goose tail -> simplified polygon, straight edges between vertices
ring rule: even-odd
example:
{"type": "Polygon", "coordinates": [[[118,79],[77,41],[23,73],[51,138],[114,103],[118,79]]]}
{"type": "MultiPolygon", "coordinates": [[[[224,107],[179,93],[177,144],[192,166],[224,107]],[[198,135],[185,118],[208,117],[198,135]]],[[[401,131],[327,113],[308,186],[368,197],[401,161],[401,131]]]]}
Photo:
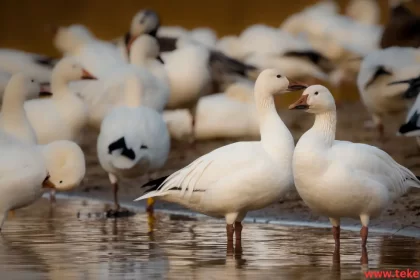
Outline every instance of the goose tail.
{"type": "Polygon", "coordinates": [[[145,199],[153,197],[165,195],[165,193],[159,192],[159,187],[163,185],[163,183],[167,180],[169,176],[165,176],[150,181],[141,186],[141,188],[147,188],[143,195],[133,201],[145,200],[143,199],[145,199]]]}

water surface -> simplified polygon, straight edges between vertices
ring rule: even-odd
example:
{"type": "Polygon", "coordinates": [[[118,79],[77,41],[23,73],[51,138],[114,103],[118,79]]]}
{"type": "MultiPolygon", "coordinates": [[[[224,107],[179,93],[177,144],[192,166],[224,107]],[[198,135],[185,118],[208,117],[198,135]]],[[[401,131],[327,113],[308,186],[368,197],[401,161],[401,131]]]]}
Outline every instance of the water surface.
{"type": "Polygon", "coordinates": [[[369,235],[368,252],[369,263],[368,268],[360,265],[361,249],[360,251],[358,232],[342,231],[342,242],[340,256],[333,254],[334,246],[329,229],[302,227],[294,227],[265,224],[245,224],[243,234],[243,253],[226,256],[225,227],[222,221],[204,218],[193,219],[177,215],[157,214],[153,232],[149,234],[149,222],[146,214],[141,214],[128,218],[115,220],[102,218],[101,214],[106,207],[103,203],[85,200],[59,200],[54,208],[50,207],[47,200],[43,199],[31,207],[17,211],[15,216],[6,220],[0,240],[0,271],[1,279],[162,279],[260,279],[264,277],[274,277],[278,279],[365,279],[363,272],[367,269],[420,269],[420,239],[374,234],[369,235]]]}

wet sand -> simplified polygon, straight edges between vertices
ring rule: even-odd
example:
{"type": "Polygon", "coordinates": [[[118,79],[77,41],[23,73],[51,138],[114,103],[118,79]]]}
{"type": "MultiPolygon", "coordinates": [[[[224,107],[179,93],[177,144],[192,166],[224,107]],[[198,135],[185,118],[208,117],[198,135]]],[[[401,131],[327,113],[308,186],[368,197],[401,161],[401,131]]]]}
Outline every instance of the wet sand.
{"type": "MultiPolygon", "coordinates": [[[[385,120],[386,128],[386,141],[382,143],[378,142],[375,131],[365,130],[363,123],[369,119],[369,115],[359,102],[340,104],[338,111],[337,140],[347,140],[375,145],[385,150],[400,163],[409,168],[416,174],[420,176],[420,154],[414,138],[398,137],[394,135],[405,116],[392,117],[385,120]]],[[[170,174],[180,168],[185,166],[200,156],[216,148],[235,141],[233,140],[218,140],[216,141],[200,141],[194,145],[178,142],[173,142],[168,162],[162,169],[130,181],[122,181],[120,191],[120,198],[122,203],[132,203],[133,200],[141,195],[143,191],[140,186],[149,180],[170,174]]],[[[112,193],[107,174],[101,169],[96,156],[96,132],[87,132],[82,147],[86,154],[87,166],[87,175],[81,187],[76,190],[73,194],[102,199],[112,200],[112,193]]],[[[420,226],[420,190],[413,189],[388,208],[379,218],[372,220],[371,227],[397,230],[404,226],[413,225],[420,226]]],[[[248,213],[248,217],[260,217],[286,221],[319,222],[328,222],[327,218],[314,215],[306,206],[295,191],[291,191],[284,199],[263,210],[248,213]]],[[[281,109],[280,115],[292,132],[296,141],[313,123],[313,116],[300,112],[293,112],[281,109]]],[[[160,201],[156,202],[156,209],[183,209],[178,206],[160,201]]],[[[343,220],[343,225],[359,226],[359,221],[353,220],[343,220]]],[[[420,232],[417,227],[410,227],[406,229],[420,232]]],[[[139,202],[140,206],[145,202],[139,202]]]]}

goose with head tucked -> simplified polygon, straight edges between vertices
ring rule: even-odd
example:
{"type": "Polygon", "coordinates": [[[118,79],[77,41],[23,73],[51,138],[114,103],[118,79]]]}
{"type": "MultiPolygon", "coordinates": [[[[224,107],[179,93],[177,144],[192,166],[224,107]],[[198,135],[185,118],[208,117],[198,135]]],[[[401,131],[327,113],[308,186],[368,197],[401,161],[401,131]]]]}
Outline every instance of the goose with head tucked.
{"type": "Polygon", "coordinates": [[[36,133],[39,144],[46,144],[56,140],[70,140],[75,141],[79,140],[81,131],[87,122],[88,114],[87,108],[83,101],[69,87],[69,82],[84,79],[96,79],[92,75],[85,70],[75,59],[68,57],[61,60],[54,68],[51,82],[52,98],[35,99],[26,101],[24,107],[29,120],[36,133]]]}
{"type": "Polygon", "coordinates": [[[68,141],[56,141],[44,146],[38,146],[21,142],[16,138],[0,131],[0,152],[2,156],[0,158],[0,231],[8,212],[31,204],[41,197],[44,191],[52,189],[62,191],[70,190],[78,186],[82,180],[85,174],[85,160],[84,155],[80,147],[75,143],[68,141]]]}
{"type": "Polygon", "coordinates": [[[247,212],[263,208],[277,201],[282,195],[293,187],[292,161],[294,142],[292,135],[280,118],[276,110],[273,96],[284,92],[302,89],[305,86],[289,84],[288,79],[275,69],[267,69],[262,72],[257,79],[254,90],[255,103],[258,114],[261,137],[261,141],[237,142],[217,149],[197,159],[187,166],[166,177],[160,178],[145,184],[146,192],[138,200],[154,197],[180,204],[186,207],[213,217],[225,218],[226,224],[228,247],[233,246],[233,234],[236,233],[236,241],[240,243],[242,226],[241,222],[245,217],[247,212]]]}
{"type": "Polygon", "coordinates": [[[4,96],[3,95],[2,109],[0,113],[0,130],[17,138],[21,141],[30,144],[37,144],[37,136],[26,115],[23,105],[28,96],[33,92],[39,93],[41,89],[40,84],[35,80],[22,73],[19,73],[12,76],[6,88],[4,96]]]}
{"type": "Polygon", "coordinates": [[[420,180],[409,170],[396,162],[392,157],[382,150],[370,145],[336,140],[336,105],[332,95],[328,89],[320,85],[314,85],[305,90],[299,100],[289,106],[289,109],[300,109],[315,115],[314,125],[300,138],[296,146],[293,157],[293,172],[296,189],[306,204],[315,212],[321,215],[329,217],[330,221],[333,226],[333,233],[336,246],[340,246],[340,218],[348,217],[349,218],[360,219],[362,226],[360,233],[362,241],[362,247],[365,248],[367,240],[369,223],[371,219],[376,217],[397,198],[401,196],[411,187],[420,188],[420,180]]]}
{"type": "MultiPolygon", "coordinates": [[[[97,152],[100,164],[104,170],[108,173],[110,181],[113,187],[113,191],[115,207],[106,213],[108,217],[118,217],[127,212],[121,208],[118,199],[119,179],[124,178],[134,178],[161,167],[166,163],[170,148],[170,139],[166,124],[163,119],[160,113],[146,106],[142,106],[140,96],[138,93],[142,88],[138,80],[135,76],[126,80],[125,92],[123,92],[125,104],[115,108],[110,111],[103,120],[97,142],[97,152]]],[[[153,207],[153,201],[149,201],[148,210],[151,214],[153,207]]]]}

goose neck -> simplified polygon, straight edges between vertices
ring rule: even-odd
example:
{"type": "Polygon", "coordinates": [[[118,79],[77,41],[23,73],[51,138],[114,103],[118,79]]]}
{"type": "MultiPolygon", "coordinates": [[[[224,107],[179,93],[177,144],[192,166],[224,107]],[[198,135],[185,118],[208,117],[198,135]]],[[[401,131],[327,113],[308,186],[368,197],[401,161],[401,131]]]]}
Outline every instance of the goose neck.
{"type": "Polygon", "coordinates": [[[333,141],[335,140],[336,128],[336,111],[330,111],[324,113],[318,114],[316,115],[314,124],[312,128],[317,134],[321,136],[321,138],[325,143],[328,146],[332,146],[333,141]]]}
{"type": "Polygon", "coordinates": [[[262,146],[273,159],[280,161],[285,161],[289,162],[293,156],[294,144],[293,136],[279,116],[275,107],[274,98],[271,96],[262,97],[257,94],[255,96],[255,100],[259,122],[262,146]]]}
{"type": "Polygon", "coordinates": [[[60,73],[53,73],[51,80],[51,88],[53,95],[53,97],[57,97],[65,93],[66,92],[70,91],[69,84],[68,86],[69,81],[63,77],[60,73]]]}
{"type": "Polygon", "coordinates": [[[133,108],[141,106],[141,96],[143,93],[143,88],[141,83],[137,77],[131,77],[126,80],[125,89],[125,104],[127,107],[131,107],[133,108]]]}

